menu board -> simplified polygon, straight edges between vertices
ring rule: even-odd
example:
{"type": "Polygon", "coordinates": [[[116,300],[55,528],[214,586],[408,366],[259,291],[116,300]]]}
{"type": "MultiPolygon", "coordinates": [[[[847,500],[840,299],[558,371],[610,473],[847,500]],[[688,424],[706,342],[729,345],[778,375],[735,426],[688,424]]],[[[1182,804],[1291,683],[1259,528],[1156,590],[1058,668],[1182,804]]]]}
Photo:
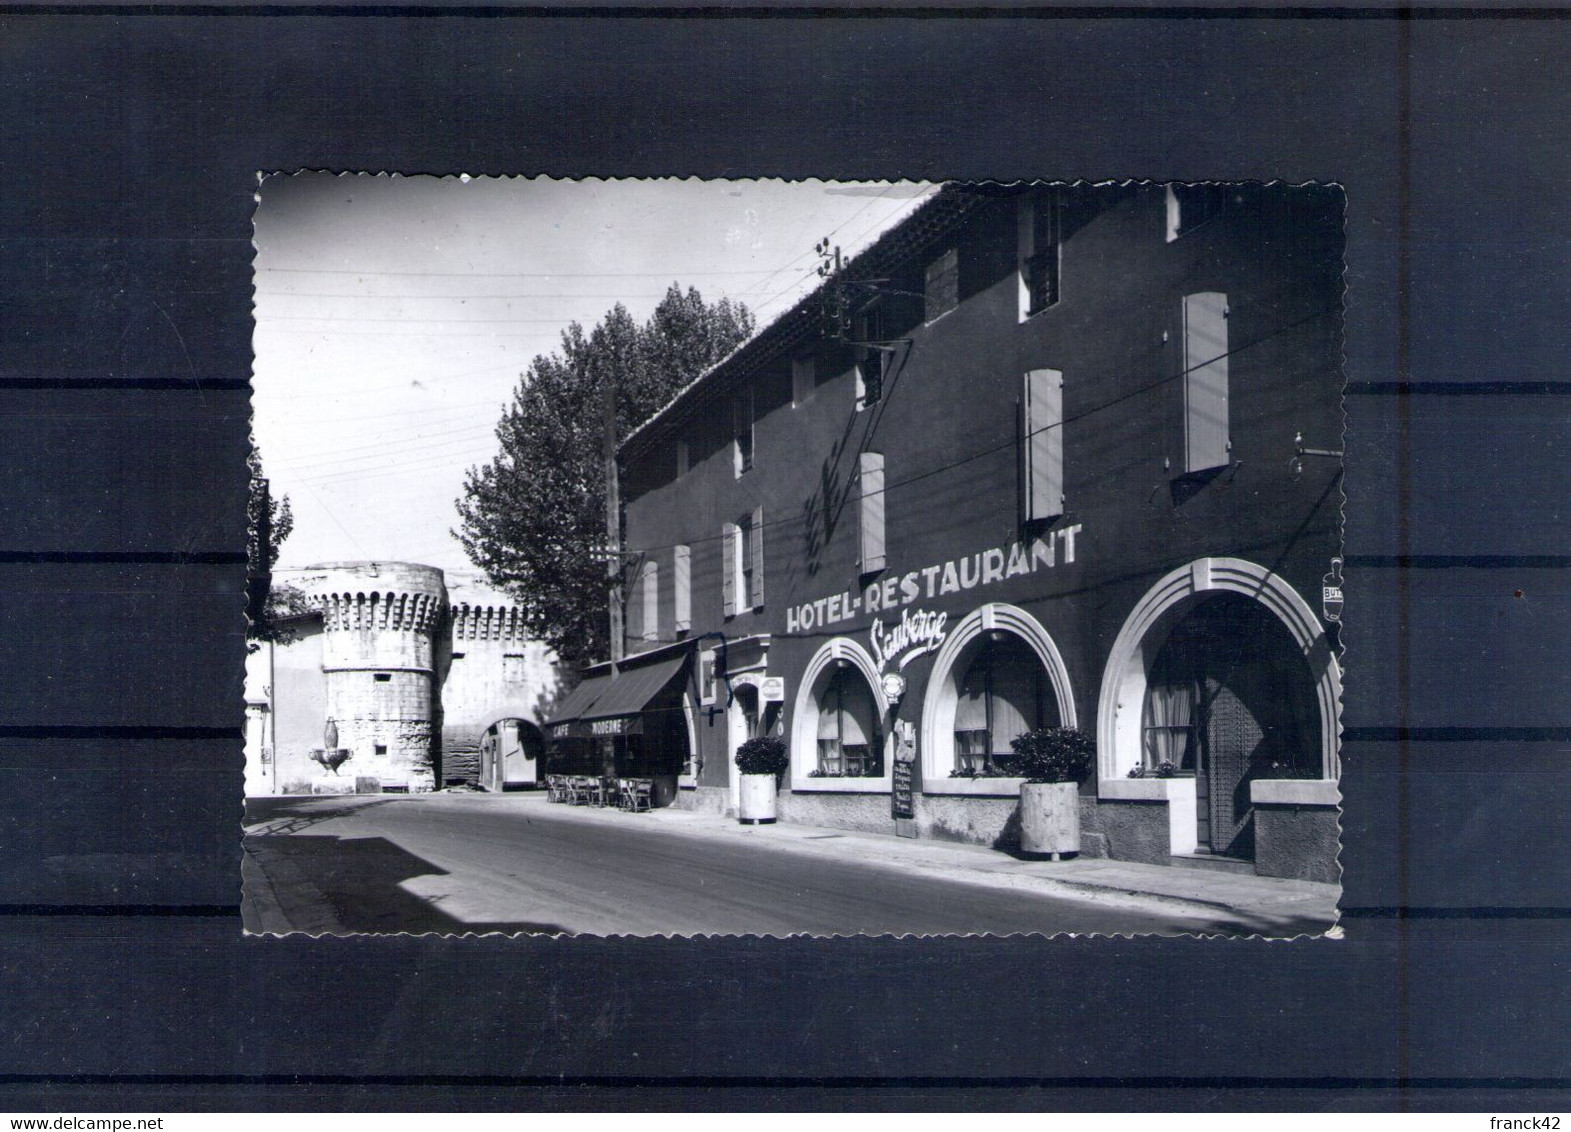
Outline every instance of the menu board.
{"type": "Polygon", "coordinates": [[[892,816],[896,819],[909,819],[914,817],[913,761],[897,761],[893,765],[892,786],[892,816]]]}
{"type": "Polygon", "coordinates": [[[893,818],[897,820],[914,818],[914,801],[915,729],[909,721],[901,721],[895,728],[895,756],[893,764],[891,800],[893,818]]]}

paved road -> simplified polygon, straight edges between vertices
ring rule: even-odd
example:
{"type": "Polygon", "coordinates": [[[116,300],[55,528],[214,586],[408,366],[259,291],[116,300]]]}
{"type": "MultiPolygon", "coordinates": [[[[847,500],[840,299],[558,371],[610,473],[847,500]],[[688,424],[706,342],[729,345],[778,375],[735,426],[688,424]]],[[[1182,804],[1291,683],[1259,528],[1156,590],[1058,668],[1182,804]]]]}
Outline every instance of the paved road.
{"type": "Polygon", "coordinates": [[[252,799],[247,806],[248,876],[264,875],[277,901],[246,900],[247,926],[254,930],[293,930],[374,932],[489,931],[610,934],[795,934],[1143,932],[1195,930],[1165,914],[907,873],[850,858],[785,852],[760,839],[719,842],[656,826],[639,815],[609,814],[598,822],[533,796],[437,795],[402,797],[252,799]]]}

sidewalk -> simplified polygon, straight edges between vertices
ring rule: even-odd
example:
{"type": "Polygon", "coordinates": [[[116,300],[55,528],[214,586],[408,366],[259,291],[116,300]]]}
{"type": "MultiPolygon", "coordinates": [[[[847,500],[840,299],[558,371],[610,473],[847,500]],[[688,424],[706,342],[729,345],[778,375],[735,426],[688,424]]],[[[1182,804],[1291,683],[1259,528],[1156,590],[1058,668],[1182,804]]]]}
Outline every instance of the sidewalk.
{"type": "Polygon", "coordinates": [[[521,816],[644,827],[722,843],[767,843],[776,851],[821,857],[852,858],[870,867],[922,873],[954,881],[1162,911],[1212,924],[1219,920],[1229,920],[1264,936],[1325,935],[1341,938],[1336,923],[1340,886],[1243,874],[1100,859],[1076,859],[1057,862],[1022,860],[983,846],[907,838],[791,823],[745,827],[733,818],[670,808],[635,814],[606,809],[548,803],[540,793],[488,796],[485,803],[517,809],[521,816]]]}

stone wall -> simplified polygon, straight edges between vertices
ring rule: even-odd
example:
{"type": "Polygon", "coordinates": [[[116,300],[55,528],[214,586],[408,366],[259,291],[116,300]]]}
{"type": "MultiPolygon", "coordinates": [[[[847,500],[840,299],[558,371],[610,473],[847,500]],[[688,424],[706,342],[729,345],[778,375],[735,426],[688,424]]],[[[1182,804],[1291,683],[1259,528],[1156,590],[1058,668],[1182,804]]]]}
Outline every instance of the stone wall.
{"type": "Polygon", "coordinates": [[[675,808],[700,813],[719,815],[725,815],[732,812],[729,791],[726,787],[700,787],[679,789],[674,805],[675,808]]]}
{"type": "MultiPolygon", "coordinates": [[[[553,656],[545,645],[527,638],[520,613],[472,582],[455,585],[449,618],[438,651],[438,668],[442,678],[440,693],[442,712],[441,752],[443,781],[477,783],[480,775],[479,743],[486,730],[501,719],[520,719],[538,727],[542,719],[542,707],[552,699],[559,681],[553,656]]],[[[539,773],[525,773],[515,763],[509,777],[521,781],[534,781],[539,773]]]]}
{"type": "Polygon", "coordinates": [[[1336,807],[1262,804],[1257,803],[1254,809],[1256,828],[1256,870],[1257,874],[1329,883],[1340,883],[1340,870],[1337,860],[1339,845],[1339,814],[1336,807]]]}

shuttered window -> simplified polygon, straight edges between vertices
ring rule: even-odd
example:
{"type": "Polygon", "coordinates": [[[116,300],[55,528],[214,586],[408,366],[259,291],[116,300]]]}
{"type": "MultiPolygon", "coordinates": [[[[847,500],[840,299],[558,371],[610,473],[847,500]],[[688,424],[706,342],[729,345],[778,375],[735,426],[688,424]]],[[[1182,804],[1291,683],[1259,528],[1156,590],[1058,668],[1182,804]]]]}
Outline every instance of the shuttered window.
{"type": "Polygon", "coordinates": [[[751,515],[748,527],[748,545],[746,550],[747,568],[745,573],[746,601],[751,608],[758,609],[764,605],[764,564],[763,547],[764,525],[762,508],[757,508],[751,515]]]}
{"type": "Polygon", "coordinates": [[[1186,296],[1183,302],[1184,388],[1184,430],[1185,472],[1192,473],[1224,466],[1230,463],[1227,298],[1223,293],[1205,292],[1186,296]]]}
{"type": "Polygon", "coordinates": [[[958,305],[958,249],[950,248],[937,259],[928,264],[925,273],[924,306],[924,320],[930,323],[958,305]]]}
{"type": "Polygon", "coordinates": [[[690,468],[690,453],[689,442],[684,439],[678,439],[675,443],[676,477],[680,477],[686,475],[690,468]]]}
{"type": "Polygon", "coordinates": [[[677,545],[673,552],[674,616],[673,628],[676,633],[683,633],[691,631],[691,551],[688,545],[677,545]]]}
{"type": "Polygon", "coordinates": [[[885,545],[885,495],[884,456],[877,453],[862,453],[859,457],[859,490],[858,523],[859,549],[858,558],[859,572],[865,575],[883,570],[886,564],[885,545]]]}
{"type": "Polygon", "coordinates": [[[884,338],[884,317],[881,308],[874,306],[859,315],[855,327],[856,341],[869,344],[857,347],[856,374],[856,394],[858,410],[872,406],[881,399],[887,356],[883,347],[871,343],[881,343],[884,338]]]}
{"type": "Polygon", "coordinates": [[[812,397],[816,384],[815,360],[811,357],[793,359],[792,366],[792,398],[793,406],[800,405],[812,397]]]}
{"type": "Polygon", "coordinates": [[[625,596],[623,629],[625,642],[642,640],[644,635],[643,623],[644,611],[642,596],[642,583],[643,571],[641,566],[625,596]]]}
{"type": "Polygon", "coordinates": [[[1169,184],[1166,188],[1166,241],[1172,242],[1203,224],[1221,211],[1225,198],[1225,191],[1221,186],[1202,184],[1197,185],[1169,184]]]}
{"type": "Polygon", "coordinates": [[[1017,219],[1017,244],[1019,267],[1019,317],[1021,321],[1056,304],[1059,300],[1061,236],[1057,195],[1039,193],[1020,198],[1017,219]]]}
{"type": "Polygon", "coordinates": [[[658,562],[646,561],[643,565],[641,581],[642,629],[642,639],[649,643],[659,640],[658,604],[659,582],[658,562]]]}
{"type": "Polygon", "coordinates": [[[752,468],[754,455],[754,420],[753,397],[750,389],[737,394],[733,400],[734,449],[735,473],[740,476],[752,468]]]}
{"type": "Polygon", "coordinates": [[[721,544],[722,562],[721,564],[723,613],[726,618],[734,617],[738,611],[737,596],[738,562],[738,528],[736,524],[727,523],[723,525],[721,544]]]}
{"type": "Polygon", "coordinates": [[[1058,370],[1042,369],[1030,371],[1025,375],[1021,412],[1022,433],[1024,519],[1029,522],[1051,519],[1062,514],[1064,509],[1062,374],[1058,370]]]}

